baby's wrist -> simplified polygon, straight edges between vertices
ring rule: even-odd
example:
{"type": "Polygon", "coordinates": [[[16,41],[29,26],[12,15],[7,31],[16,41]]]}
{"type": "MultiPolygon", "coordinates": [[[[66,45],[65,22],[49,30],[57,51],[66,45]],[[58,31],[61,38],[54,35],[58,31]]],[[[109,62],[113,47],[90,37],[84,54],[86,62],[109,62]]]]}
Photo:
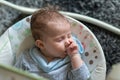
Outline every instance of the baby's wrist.
{"type": "Polygon", "coordinates": [[[72,66],[73,69],[77,69],[80,68],[83,63],[83,59],[82,61],[80,54],[75,54],[70,57],[72,66]]]}
{"type": "Polygon", "coordinates": [[[74,53],[76,54],[69,55],[69,56],[71,59],[79,57],[81,58],[80,54],[78,53],[74,53]]]}

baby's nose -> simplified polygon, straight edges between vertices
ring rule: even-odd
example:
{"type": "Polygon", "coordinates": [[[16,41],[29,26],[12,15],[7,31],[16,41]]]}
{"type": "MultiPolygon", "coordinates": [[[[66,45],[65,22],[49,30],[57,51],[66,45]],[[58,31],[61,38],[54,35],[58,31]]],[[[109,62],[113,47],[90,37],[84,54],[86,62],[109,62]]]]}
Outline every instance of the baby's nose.
{"type": "Polygon", "coordinates": [[[65,46],[66,48],[72,43],[71,39],[67,39],[65,42],[65,46]]]}

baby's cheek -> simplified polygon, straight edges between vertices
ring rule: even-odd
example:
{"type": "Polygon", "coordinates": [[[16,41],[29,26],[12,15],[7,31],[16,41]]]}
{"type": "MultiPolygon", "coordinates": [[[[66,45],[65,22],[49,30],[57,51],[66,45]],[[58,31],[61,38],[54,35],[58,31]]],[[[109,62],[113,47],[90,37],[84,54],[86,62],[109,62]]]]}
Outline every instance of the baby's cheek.
{"type": "Polygon", "coordinates": [[[62,43],[60,44],[55,47],[61,51],[65,51],[66,49],[64,44],[62,43]]]}

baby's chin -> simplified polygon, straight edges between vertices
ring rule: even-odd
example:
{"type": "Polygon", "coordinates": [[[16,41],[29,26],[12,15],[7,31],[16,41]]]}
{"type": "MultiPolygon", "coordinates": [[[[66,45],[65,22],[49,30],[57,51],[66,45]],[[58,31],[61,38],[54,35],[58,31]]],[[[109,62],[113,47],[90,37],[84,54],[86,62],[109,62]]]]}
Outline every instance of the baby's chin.
{"type": "Polygon", "coordinates": [[[68,56],[67,52],[65,52],[61,55],[58,56],[60,57],[56,57],[62,59],[68,56]]]}
{"type": "Polygon", "coordinates": [[[64,55],[60,57],[62,59],[68,56],[67,55],[67,54],[64,55]]]}

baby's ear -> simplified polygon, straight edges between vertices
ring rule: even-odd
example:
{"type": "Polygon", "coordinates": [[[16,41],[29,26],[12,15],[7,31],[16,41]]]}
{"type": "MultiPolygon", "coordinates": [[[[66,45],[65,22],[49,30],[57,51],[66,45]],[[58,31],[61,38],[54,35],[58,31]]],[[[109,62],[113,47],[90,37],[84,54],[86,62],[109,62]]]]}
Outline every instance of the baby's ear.
{"type": "Polygon", "coordinates": [[[35,43],[36,46],[41,49],[44,49],[44,45],[42,40],[36,40],[35,43]]]}

